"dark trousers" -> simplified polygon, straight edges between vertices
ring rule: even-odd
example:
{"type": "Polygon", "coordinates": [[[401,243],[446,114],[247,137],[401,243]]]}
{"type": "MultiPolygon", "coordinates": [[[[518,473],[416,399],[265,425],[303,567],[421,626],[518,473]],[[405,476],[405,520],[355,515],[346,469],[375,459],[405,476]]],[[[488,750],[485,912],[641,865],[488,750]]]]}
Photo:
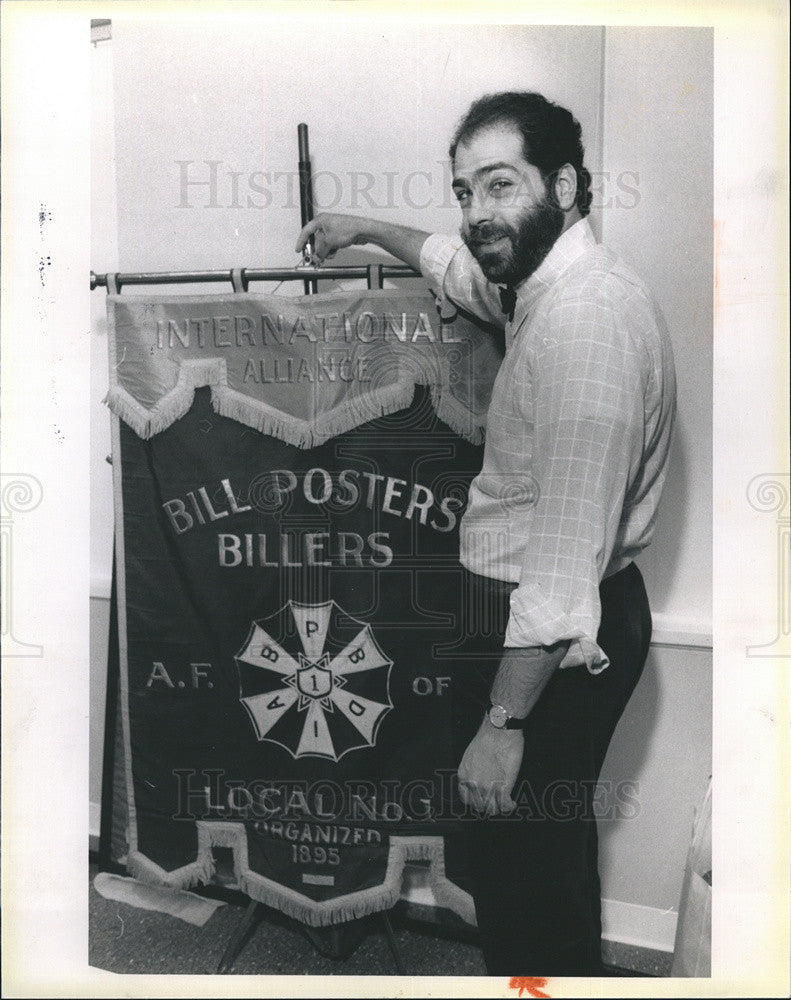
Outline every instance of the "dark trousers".
{"type": "MultiPolygon", "coordinates": [[[[474,900],[482,947],[489,975],[595,975],[601,972],[601,914],[596,813],[618,799],[609,793],[595,804],[595,786],[614,730],[644,667],[651,635],[650,611],[640,571],[632,564],[601,583],[601,624],[597,640],[611,662],[603,672],[593,676],[584,666],[556,670],[532,711],[524,736],[524,756],[513,794],[518,811],[508,818],[470,819],[462,823],[472,871],[474,900]]],[[[464,670],[462,683],[453,682],[459,758],[480,724],[487,706],[497,658],[464,670]]],[[[479,607],[487,603],[504,629],[511,586],[469,574],[468,587],[482,591],[474,599],[479,607]]]]}

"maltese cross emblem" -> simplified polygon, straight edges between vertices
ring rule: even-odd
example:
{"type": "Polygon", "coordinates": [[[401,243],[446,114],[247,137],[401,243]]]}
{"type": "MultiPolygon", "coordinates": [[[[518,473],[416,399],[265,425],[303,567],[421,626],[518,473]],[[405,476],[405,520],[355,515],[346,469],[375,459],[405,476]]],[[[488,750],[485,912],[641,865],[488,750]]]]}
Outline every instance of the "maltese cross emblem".
{"type": "Polygon", "coordinates": [[[235,657],[240,683],[240,700],[249,717],[258,740],[278,744],[294,757],[315,756],[337,761],[351,750],[374,747],[381,722],[393,707],[389,691],[390,672],[393,664],[380,647],[369,625],[346,614],[334,601],[313,605],[290,601],[274,615],[253,622],[243,645],[235,657]]]}

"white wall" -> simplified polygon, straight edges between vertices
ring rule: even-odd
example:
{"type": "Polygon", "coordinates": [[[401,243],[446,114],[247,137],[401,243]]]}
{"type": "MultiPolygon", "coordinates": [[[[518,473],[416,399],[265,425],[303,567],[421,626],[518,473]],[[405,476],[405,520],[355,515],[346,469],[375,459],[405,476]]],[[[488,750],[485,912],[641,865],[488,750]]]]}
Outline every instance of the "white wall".
{"type": "MultiPolygon", "coordinates": [[[[109,87],[110,55],[100,65],[112,102],[94,101],[96,154],[108,162],[107,135],[115,134],[116,174],[97,165],[93,174],[99,208],[110,225],[94,239],[93,270],[169,270],[292,265],[299,215],[296,181],[296,125],[308,123],[319,206],[375,215],[423,228],[456,231],[459,211],[447,192],[446,150],[452,127],[474,97],[499,88],[536,89],[571,108],[582,123],[589,168],[598,178],[593,227],[645,275],[668,317],[679,367],[679,433],[655,543],[642,560],[658,630],[646,671],[610,749],[603,778],[636,780],[640,785],[638,817],[605,826],[601,842],[606,934],[670,949],[693,810],[702,797],[711,766],[710,534],[711,408],[711,35],[686,29],[606,29],[593,27],[439,26],[429,32],[386,23],[350,37],[342,24],[308,26],[306,33],[217,18],[201,23],[182,18],[177,21],[112,21],[113,85],[109,87]],[[208,160],[217,161],[216,206],[210,207],[209,187],[191,187],[183,198],[179,161],[191,161],[189,179],[209,180],[208,160]],[[370,207],[353,183],[349,171],[371,173],[370,207]],[[269,171],[269,203],[262,213],[261,200],[259,171],[269,171]],[[384,176],[394,172],[391,204],[384,176]]],[[[97,801],[100,779],[112,517],[107,416],[97,399],[106,387],[106,339],[100,319],[94,323],[94,394],[92,588],[92,714],[91,799],[97,801]]],[[[339,255],[339,263],[374,259],[368,249],[339,255]]]]}
{"type": "Polygon", "coordinates": [[[651,650],[642,677],[615,732],[600,779],[606,790],[624,782],[635,783],[636,815],[600,823],[600,868],[605,915],[614,912],[616,939],[672,951],[680,891],[695,811],[703,800],[711,770],[712,720],[712,652],[705,648],[654,645],[651,650]]]}
{"type": "MultiPolygon", "coordinates": [[[[91,600],[90,604],[91,656],[90,696],[89,795],[94,813],[100,800],[106,679],[107,643],[114,521],[113,516],[111,467],[107,461],[111,448],[109,412],[102,402],[108,383],[107,329],[104,293],[97,291],[91,295],[91,350],[90,537],[91,600]]],[[[115,143],[113,86],[113,45],[107,40],[91,44],[91,267],[105,271],[118,269],[117,244],[118,221],[117,216],[114,149],[115,143]]]]}
{"type": "Polygon", "coordinates": [[[666,617],[676,628],[687,622],[691,631],[711,632],[712,551],[711,541],[713,297],[713,28],[643,29],[607,28],[605,54],[604,161],[613,178],[630,173],[639,175],[638,198],[616,197],[603,215],[603,240],[630,260],[650,284],[668,321],[676,359],[679,409],[670,467],[654,543],[640,561],[654,611],[666,617]]]}
{"type": "Polygon", "coordinates": [[[253,20],[195,22],[183,17],[177,21],[113,21],[118,172],[119,263],[122,269],[175,269],[296,264],[293,246],[299,227],[296,130],[299,122],[308,123],[318,205],[365,214],[366,210],[421,228],[455,231],[459,223],[458,209],[450,191],[445,165],[449,135],[472,99],[484,92],[515,87],[538,89],[574,107],[590,139],[594,167],[599,161],[601,29],[509,26],[437,26],[431,29],[399,24],[350,29],[339,19],[297,32],[292,24],[264,26],[253,20]],[[209,188],[189,188],[187,199],[181,198],[181,161],[192,161],[190,177],[206,181],[211,173],[206,160],[218,161],[217,208],[209,208],[209,188]],[[370,193],[376,205],[387,206],[386,171],[395,172],[393,206],[372,210],[350,181],[349,171],[368,171],[377,179],[370,193]],[[264,211],[246,207],[248,194],[260,207],[263,197],[250,188],[250,177],[260,170],[271,173],[271,202],[264,211]],[[238,204],[235,208],[229,171],[240,172],[238,204]],[[277,172],[290,175],[293,191],[289,199],[287,177],[274,179],[277,172]],[[178,207],[186,200],[195,208],[178,207]]]}

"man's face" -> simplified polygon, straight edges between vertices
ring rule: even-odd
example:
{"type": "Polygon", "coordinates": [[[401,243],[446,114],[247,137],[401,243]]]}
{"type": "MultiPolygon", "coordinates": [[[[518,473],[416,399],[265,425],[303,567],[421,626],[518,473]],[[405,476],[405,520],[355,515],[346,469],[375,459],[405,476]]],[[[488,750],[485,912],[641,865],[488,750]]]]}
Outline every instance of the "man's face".
{"type": "Polygon", "coordinates": [[[537,269],[562,231],[565,217],[563,211],[550,201],[540,170],[524,158],[522,137],[515,129],[504,125],[495,125],[479,131],[457,147],[454,161],[453,188],[462,209],[461,235],[488,279],[496,283],[518,284],[537,269]]]}

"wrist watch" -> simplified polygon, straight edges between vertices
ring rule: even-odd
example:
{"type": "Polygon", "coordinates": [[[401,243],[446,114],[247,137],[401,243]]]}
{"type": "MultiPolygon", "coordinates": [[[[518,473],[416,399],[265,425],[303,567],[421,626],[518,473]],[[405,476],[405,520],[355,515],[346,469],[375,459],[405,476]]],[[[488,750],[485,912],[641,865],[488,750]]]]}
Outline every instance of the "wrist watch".
{"type": "Polygon", "coordinates": [[[523,729],[529,717],[521,718],[515,718],[510,716],[505,708],[498,704],[492,704],[489,709],[487,715],[490,722],[495,728],[502,729],[523,729]]]}

